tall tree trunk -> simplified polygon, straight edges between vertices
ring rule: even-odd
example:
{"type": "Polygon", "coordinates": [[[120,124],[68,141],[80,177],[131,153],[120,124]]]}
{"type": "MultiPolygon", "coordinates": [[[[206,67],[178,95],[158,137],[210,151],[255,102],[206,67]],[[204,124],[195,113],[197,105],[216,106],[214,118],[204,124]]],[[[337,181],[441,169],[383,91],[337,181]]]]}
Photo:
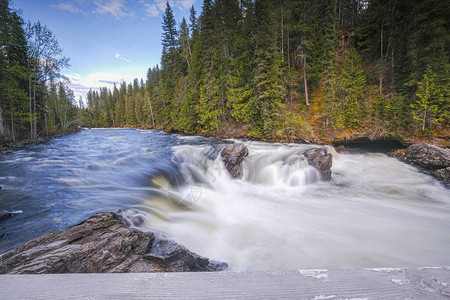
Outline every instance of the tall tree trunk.
{"type": "Polygon", "coordinates": [[[36,96],[36,79],[34,80],[33,89],[33,130],[32,139],[36,139],[37,137],[37,113],[36,96]]]}
{"type": "Polygon", "coordinates": [[[150,110],[152,120],[153,128],[155,128],[155,123],[153,113],[151,101],[150,97],[148,98],[150,110]]]}
{"type": "Polygon", "coordinates": [[[16,139],[15,140],[14,125],[14,119],[13,110],[14,110],[11,104],[10,116],[11,122],[11,137],[13,142],[15,143],[16,139]]]}
{"type": "Polygon", "coordinates": [[[424,113],[424,115],[422,125],[422,131],[426,130],[425,129],[426,122],[427,112],[427,108],[425,108],[424,113]]]}
{"type": "Polygon", "coordinates": [[[4,136],[4,129],[3,120],[2,109],[0,106],[0,137],[4,136]]]}
{"type": "Polygon", "coordinates": [[[49,136],[48,127],[48,107],[47,102],[45,98],[45,94],[44,97],[44,116],[45,130],[47,138],[49,136]]]}
{"type": "Polygon", "coordinates": [[[32,85],[31,81],[32,81],[31,75],[30,73],[29,80],[29,105],[30,123],[30,139],[33,139],[33,120],[32,103],[32,85]]]}
{"type": "Polygon", "coordinates": [[[304,62],[303,71],[304,83],[305,95],[306,105],[309,106],[309,98],[307,82],[306,71],[306,56],[303,57],[304,62]]]}
{"type": "Polygon", "coordinates": [[[282,8],[281,25],[281,55],[282,63],[284,63],[284,11],[282,8]]]}
{"type": "Polygon", "coordinates": [[[190,65],[191,60],[192,62],[192,55],[190,43],[189,38],[189,32],[186,32],[187,31],[187,27],[186,26],[185,30],[186,39],[189,57],[187,60],[188,68],[190,65]]]}

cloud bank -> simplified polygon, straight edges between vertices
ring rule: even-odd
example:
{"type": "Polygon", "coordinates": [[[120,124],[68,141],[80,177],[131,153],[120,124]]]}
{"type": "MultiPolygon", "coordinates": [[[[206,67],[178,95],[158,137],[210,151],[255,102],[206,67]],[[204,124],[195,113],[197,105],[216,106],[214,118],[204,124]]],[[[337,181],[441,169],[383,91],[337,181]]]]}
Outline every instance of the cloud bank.
{"type": "MultiPolygon", "coordinates": [[[[142,12],[149,17],[158,17],[164,13],[166,6],[166,0],[139,0],[139,2],[130,0],[66,0],[64,1],[60,1],[50,6],[59,10],[77,14],[78,13],[87,16],[90,14],[110,15],[119,20],[128,17],[134,17],[142,12]]],[[[182,10],[189,9],[195,2],[195,0],[171,0],[169,2],[172,7],[182,10]]]]}
{"type": "Polygon", "coordinates": [[[88,76],[83,76],[79,74],[64,74],[71,82],[67,86],[74,91],[75,99],[77,102],[80,97],[85,98],[87,93],[90,89],[94,90],[98,90],[102,87],[106,87],[112,90],[114,83],[118,86],[124,81],[128,83],[132,82],[136,78],[140,79],[143,78],[145,79],[145,73],[135,73],[131,72],[127,73],[121,72],[96,72],[86,75],[88,76]]]}

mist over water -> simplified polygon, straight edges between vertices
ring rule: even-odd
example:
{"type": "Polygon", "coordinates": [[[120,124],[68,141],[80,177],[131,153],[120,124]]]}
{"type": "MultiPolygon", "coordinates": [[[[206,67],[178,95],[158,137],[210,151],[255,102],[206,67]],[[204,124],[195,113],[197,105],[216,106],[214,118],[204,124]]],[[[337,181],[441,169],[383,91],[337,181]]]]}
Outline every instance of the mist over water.
{"type": "Polygon", "coordinates": [[[200,137],[188,137],[167,134],[159,131],[119,130],[87,130],[5,155],[0,162],[0,210],[22,210],[22,213],[0,223],[0,253],[32,238],[79,223],[96,212],[121,210],[123,215],[132,219],[134,215],[143,216],[145,220],[140,229],[156,231],[184,245],[192,251],[215,260],[227,261],[230,270],[277,270],[282,269],[428,266],[450,265],[450,192],[430,177],[384,154],[354,154],[336,153],[331,146],[326,149],[333,154],[332,182],[322,182],[316,170],[308,165],[302,154],[305,150],[320,146],[253,142],[244,142],[250,151],[245,163],[244,177],[240,180],[231,179],[220,158],[213,159],[225,141],[200,137]]]}

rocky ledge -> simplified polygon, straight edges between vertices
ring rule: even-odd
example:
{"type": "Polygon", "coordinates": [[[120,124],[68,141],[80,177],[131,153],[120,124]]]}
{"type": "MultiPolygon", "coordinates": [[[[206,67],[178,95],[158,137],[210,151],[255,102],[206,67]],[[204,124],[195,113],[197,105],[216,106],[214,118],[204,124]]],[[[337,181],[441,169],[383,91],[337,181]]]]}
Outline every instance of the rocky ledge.
{"type": "Polygon", "coordinates": [[[445,149],[427,144],[414,144],[405,149],[395,150],[391,155],[406,163],[420,167],[426,172],[446,184],[450,184],[450,149],[445,149]]]}
{"type": "Polygon", "coordinates": [[[143,232],[136,229],[127,227],[125,219],[118,214],[109,212],[96,214],[87,220],[67,230],[50,234],[30,241],[1,255],[0,260],[0,274],[34,274],[57,273],[103,273],[110,272],[115,273],[138,272],[175,272],[198,271],[220,271],[227,267],[226,263],[215,262],[191,252],[184,247],[171,241],[156,238],[152,232],[143,232]]]}

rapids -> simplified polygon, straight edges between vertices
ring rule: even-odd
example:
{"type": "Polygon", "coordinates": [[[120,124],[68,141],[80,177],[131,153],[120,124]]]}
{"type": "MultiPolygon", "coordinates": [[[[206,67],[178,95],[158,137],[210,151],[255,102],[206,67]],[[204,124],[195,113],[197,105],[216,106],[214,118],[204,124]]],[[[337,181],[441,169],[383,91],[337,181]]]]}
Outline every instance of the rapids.
{"type": "Polygon", "coordinates": [[[230,177],[219,156],[214,159],[212,153],[219,151],[221,144],[233,142],[210,138],[173,135],[158,131],[111,129],[92,129],[6,154],[0,160],[0,210],[24,211],[0,223],[0,253],[35,237],[79,223],[97,211],[120,211],[131,220],[143,219],[144,223],[138,225],[141,230],[150,230],[175,240],[192,251],[215,260],[226,261],[232,271],[322,268],[399,267],[441,266],[450,264],[450,192],[429,176],[382,153],[336,153],[332,147],[325,147],[333,156],[332,178],[331,182],[323,182],[315,169],[308,165],[302,154],[306,149],[323,146],[253,142],[244,142],[250,152],[246,160],[243,179],[235,180],[230,177]]]}

